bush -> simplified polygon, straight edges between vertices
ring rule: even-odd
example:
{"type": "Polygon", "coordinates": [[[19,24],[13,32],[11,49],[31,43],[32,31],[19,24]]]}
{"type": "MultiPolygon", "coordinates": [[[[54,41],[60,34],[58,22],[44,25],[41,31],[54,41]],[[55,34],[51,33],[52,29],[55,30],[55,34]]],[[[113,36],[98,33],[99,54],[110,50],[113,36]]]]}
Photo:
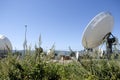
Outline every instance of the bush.
{"type": "MultiPolygon", "coordinates": [[[[79,62],[75,61],[69,62],[71,63],[66,63],[54,62],[49,59],[46,59],[47,56],[36,56],[37,52],[36,51],[31,54],[30,55],[29,50],[22,59],[20,55],[15,55],[9,54],[7,57],[0,60],[0,79],[3,80],[104,80],[102,79],[111,80],[111,79],[114,80],[120,79],[120,66],[119,59],[113,59],[109,60],[105,59],[94,59],[90,57],[86,56],[89,58],[85,59],[80,59],[79,62]]],[[[39,54],[42,55],[43,52],[39,54]]]]}

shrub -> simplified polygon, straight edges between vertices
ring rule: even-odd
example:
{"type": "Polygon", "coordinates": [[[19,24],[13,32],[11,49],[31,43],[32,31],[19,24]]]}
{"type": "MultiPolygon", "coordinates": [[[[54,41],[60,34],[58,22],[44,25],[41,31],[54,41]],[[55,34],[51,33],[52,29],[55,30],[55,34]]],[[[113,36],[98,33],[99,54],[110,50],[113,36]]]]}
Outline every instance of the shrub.
{"type": "Polygon", "coordinates": [[[41,56],[43,52],[40,52],[40,56],[36,56],[37,52],[36,51],[30,54],[28,50],[27,52],[22,59],[20,55],[16,55],[8,54],[8,56],[7,57],[0,60],[0,79],[3,80],[104,80],[102,79],[111,80],[109,79],[115,80],[120,79],[120,66],[119,59],[113,59],[109,60],[105,59],[94,59],[88,55],[83,57],[86,57],[84,58],[79,60],[79,62],[75,61],[71,61],[70,63],[66,63],[54,62],[49,58],[50,59],[45,59],[49,56],[41,56]]]}

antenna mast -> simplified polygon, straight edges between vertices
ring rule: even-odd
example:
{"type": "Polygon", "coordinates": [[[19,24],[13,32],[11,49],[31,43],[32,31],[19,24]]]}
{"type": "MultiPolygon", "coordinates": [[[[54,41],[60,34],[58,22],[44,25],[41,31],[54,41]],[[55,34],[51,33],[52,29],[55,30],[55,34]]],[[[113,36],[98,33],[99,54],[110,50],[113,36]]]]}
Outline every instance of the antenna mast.
{"type": "Polygon", "coordinates": [[[26,53],[27,45],[27,41],[26,37],[27,31],[27,25],[25,25],[25,39],[23,45],[24,51],[24,55],[26,53]]]}

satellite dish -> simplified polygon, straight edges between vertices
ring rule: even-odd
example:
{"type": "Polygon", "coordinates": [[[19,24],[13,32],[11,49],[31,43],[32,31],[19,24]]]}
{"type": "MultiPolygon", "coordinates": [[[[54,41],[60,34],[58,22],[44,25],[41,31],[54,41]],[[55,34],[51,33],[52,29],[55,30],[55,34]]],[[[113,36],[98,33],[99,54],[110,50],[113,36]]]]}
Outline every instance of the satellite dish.
{"type": "Polygon", "coordinates": [[[6,37],[2,35],[0,35],[0,52],[11,50],[12,50],[12,46],[10,40],[6,37]]]}
{"type": "Polygon", "coordinates": [[[84,48],[88,49],[92,49],[98,47],[101,43],[102,45],[103,40],[108,33],[111,33],[113,28],[114,22],[113,16],[108,12],[102,12],[100,13],[93,18],[86,27],[83,33],[82,40],[82,44],[84,47],[84,48]]]}

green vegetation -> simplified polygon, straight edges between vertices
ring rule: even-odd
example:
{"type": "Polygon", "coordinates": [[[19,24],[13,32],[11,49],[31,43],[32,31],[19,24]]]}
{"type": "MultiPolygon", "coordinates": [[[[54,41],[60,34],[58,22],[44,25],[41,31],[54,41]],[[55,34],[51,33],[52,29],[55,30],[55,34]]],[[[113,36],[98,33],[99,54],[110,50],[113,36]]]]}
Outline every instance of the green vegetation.
{"type": "MultiPolygon", "coordinates": [[[[43,50],[40,46],[40,48],[36,48],[36,51],[32,53],[30,53],[30,50],[25,51],[27,52],[24,57],[20,57],[22,56],[17,54],[17,55],[9,53],[7,57],[0,60],[0,80],[115,80],[120,79],[120,67],[119,56],[118,59],[114,59],[113,55],[111,60],[103,59],[94,59],[88,55],[88,54],[83,56],[83,58],[78,61],[73,61],[69,63],[66,63],[54,62],[51,60],[53,56],[47,55],[49,56],[45,55],[44,54],[43,50]],[[89,56],[89,58],[87,57],[89,56]]],[[[52,53],[54,52],[53,50],[52,53]]]]}

